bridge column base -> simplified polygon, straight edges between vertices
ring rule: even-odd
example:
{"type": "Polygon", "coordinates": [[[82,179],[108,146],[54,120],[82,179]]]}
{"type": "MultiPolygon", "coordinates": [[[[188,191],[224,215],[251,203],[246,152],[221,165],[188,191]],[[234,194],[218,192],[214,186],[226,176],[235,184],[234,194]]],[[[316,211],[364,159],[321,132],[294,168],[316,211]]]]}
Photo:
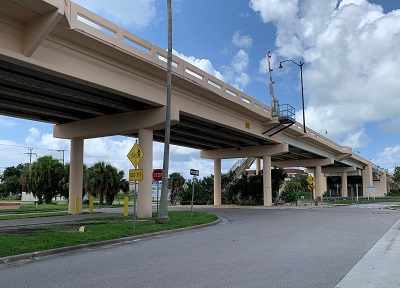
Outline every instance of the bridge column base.
{"type": "Polygon", "coordinates": [[[142,181],[138,181],[137,216],[139,218],[148,218],[152,217],[152,173],[153,151],[153,131],[148,129],[139,129],[139,135],[138,133],[139,143],[140,147],[143,153],[143,157],[139,164],[139,168],[143,170],[143,177],[142,181]]]}
{"type": "Polygon", "coordinates": [[[82,198],[83,176],[83,164],[84,142],[84,138],[72,138],[71,141],[70,167],[69,186],[69,197],[68,214],[74,214],[76,213],[81,214],[82,212],[82,198]],[[77,206],[79,208],[75,212],[75,202],[77,198],[79,202],[77,206]]]}
{"type": "Polygon", "coordinates": [[[321,201],[323,197],[323,194],[326,189],[326,178],[322,172],[321,171],[321,166],[317,166],[314,168],[315,186],[315,199],[319,200],[321,201]]]}
{"type": "Polygon", "coordinates": [[[271,156],[267,155],[263,156],[263,185],[264,189],[263,193],[264,199],[264,206],[272,206],[272,190],[271,171],[271,156]]]}
{"type": "Polygon", "coordinates": [[[221,159],[214,159],[214,205],[221,205],[221,159]]]}

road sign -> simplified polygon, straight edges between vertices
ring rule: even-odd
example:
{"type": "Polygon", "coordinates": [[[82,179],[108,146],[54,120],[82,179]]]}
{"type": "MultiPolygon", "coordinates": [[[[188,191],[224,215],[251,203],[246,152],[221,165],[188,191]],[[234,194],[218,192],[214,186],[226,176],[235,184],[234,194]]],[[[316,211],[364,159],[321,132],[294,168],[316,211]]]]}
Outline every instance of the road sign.
{"type": "Polygon", "coordinates": [[[131,162],[135,168],[136,168],[140,161],[144,155],[143,152],[140,147],[136,142],[131,149],[127,155],[128,158],[131,162]]]}
{"type": "Polygon", "coordinates": [[[155,182],[156,181],[161,181],[162,179],[163,170],[161,169],[154,169],[153,172],[152,176],[155,182]]]}
{"type": "Polygon", "coordinates": [[[366,192],[369,193],[375,193],[375,186],[367,186],[366,188],[366,192]]]}
{"type": "Polygon", "coordinates": [[[310,184],[306,187],[308,187],[308,190],[312,191],[314,189],[314,185],[312,184],[310,184]]]}
{"type": "Polygon", "coordinates": [[[309,176],[306,180],[309,184],[313,184],[314,182],[314,178],[311,176],[309,176]]]}
{"type": "Polygon", "coordinates": [[[143,170],[141,169],[130,169],[129,172],[129,181],[142,181],[143,177],[143,170]]]}
{"type": "Polygon", "coordinates": [[[199,170],[191,169],[190,170],[190,175],[197,176],[199,176],[199,170]]]}

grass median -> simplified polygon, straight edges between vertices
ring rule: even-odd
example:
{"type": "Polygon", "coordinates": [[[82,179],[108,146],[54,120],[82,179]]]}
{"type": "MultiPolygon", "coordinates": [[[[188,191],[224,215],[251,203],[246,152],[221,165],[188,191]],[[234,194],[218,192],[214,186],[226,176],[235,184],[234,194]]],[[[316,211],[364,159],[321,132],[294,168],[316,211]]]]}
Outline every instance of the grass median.
{"type": "Polygon", "coordinates": [[[146,234],[162,231],[170,230],[210,223],[218,219],[218,216],[207,212],[193,212],[193,219],[190,221],[190,211],[170,211],[168,214],[171,219],[170,223],[162,224],[156,224],[153,218],[146,221],[136,221],[136,230],[133,230],[133,221],[132,217],[106,217],[86,219],[81,222],[68,223],[64,225],[20,228],[11,229],[0,231],[0,257],[15,255],[45,250],[101,241],[146,234]],[[79,226],[85,226],[85,232],[79,232],[79,226]]]}

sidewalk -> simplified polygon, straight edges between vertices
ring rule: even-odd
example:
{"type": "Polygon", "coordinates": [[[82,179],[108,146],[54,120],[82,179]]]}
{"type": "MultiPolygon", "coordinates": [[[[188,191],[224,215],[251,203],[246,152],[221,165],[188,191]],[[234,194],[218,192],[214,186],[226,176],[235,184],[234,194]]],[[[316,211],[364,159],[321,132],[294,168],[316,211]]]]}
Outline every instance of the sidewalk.
{"type": "Polygon", "coordinates": [[[377,242],[364,256],[345,276],[334,288],[396,288],[400,287],[400,275],[399,271],[400,263],[400,218],[377,242]]]}

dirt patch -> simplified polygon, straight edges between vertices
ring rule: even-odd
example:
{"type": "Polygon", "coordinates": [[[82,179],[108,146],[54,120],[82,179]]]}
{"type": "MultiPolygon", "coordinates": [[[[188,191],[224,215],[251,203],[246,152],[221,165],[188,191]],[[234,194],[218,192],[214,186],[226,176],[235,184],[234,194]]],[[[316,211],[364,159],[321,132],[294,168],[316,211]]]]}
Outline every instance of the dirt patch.
{"type": "Polygon", "coordinates": [[[10,235],[25,236],[34,236],[42,234],[44,231],[40,229],[29,229],[23,228],[25,229],[17,228],[10,228],[6,229],[2,229],[0,230],[0,234],[10,235]]]}

